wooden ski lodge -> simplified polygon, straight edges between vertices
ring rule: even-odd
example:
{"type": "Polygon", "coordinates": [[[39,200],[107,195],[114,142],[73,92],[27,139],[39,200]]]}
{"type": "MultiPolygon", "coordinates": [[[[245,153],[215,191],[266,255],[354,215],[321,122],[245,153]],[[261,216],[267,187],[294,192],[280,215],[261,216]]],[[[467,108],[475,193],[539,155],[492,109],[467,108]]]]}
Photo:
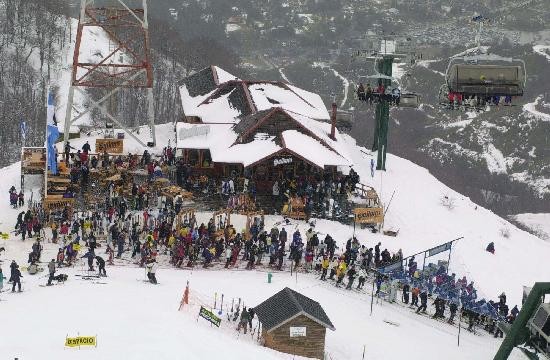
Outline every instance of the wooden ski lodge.
{"type": "Polygon", "coordinates": [[[184,161],[196,170],[221,176],[240,175],[245,174],[254,178],[259,189],[263,185],[267,187],[274,181],[284,175],[296,176],[331,173],[348,170],[351,162],[335,124],[336,108],[330,115],[320,96],[283,82],[263,81],[243,81],[215,66],[210,66],[182,80],[180,88],[180,94],[185,117],[177,126],[177,148],[183,152],[184,161]]]}

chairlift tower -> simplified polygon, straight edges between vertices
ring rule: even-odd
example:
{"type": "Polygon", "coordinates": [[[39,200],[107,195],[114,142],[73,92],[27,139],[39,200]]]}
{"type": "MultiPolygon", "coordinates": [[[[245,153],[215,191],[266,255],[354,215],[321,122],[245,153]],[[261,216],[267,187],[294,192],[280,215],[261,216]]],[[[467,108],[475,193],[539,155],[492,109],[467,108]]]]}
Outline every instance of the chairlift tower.
{"type": "Polygon", "coordinates": [[[156,146],[153,89],[153,72],[150,54],[150,45],[147,0],[133,0],[142,6],[138,8],[132,8],[128,5],[130,0],[81,0],[79,21],[73,58],[72,74],[67,103],[64,128],[64,144],[69,140],[70,126],[93,109],[99,110],[106,120],[117,125],[142,146],[156,146]],[[134,134],[124,122],[116,118],[113,113],[116,108],[116,94],[123,89],[146,90],[147,113],[143,116],[147,118],[150,129],[151,140],[146,144],[134,134]],[[75,90],[84,95],[86,88],[104,89],[104,96],[97,101],[90,99],[91,108],[78,114],[74,107],[75,90]],[[109,36],[109,45],[103,54],[100,50],[87,58],[82,54],[94,45],[88,42],[90,32],[97,32],[98,28],[109,36]],[[76,114],[73,118],[73,109],[76,114]]]}
{"type": "MultiPolygon", "coordinates": [[[[392,68],[395,60],[409,59],[412,63],[415,58],[414,48],[411,39],[391,34],[393,35],[370,35],[366,37],[366,44],[365,48],[358,51],[355,55],[370,60],[374,61],[374,67],[375,75],[368,77],[377,80],[376,85],[383,85],[386,89],[391,87],[392,75],[392,68]]],[[[387,141],[389,126],[389,113],[390,103],[385,96],[381,96],[379,101],[376,105],[375,119],[376,121],[372,151],[378,151],[376,170],[386,170],[385,166],[387,149],[387,141]]]]}

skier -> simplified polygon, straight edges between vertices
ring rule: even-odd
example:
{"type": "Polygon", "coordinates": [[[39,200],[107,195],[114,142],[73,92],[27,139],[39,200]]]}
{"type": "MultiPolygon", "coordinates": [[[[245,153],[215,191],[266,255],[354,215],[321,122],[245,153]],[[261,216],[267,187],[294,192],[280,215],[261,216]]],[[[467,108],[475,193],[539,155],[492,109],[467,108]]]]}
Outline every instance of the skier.
{"type": "Polygon", "coordinates": [[[348,283],[346,287],[346,289],[350,290],[352,288],[356,273],[357,273],[354,266],[352,266],[348,271],[347,273],[348,277],[348,283]]]}
{"type": "Polygon", "coordinates": [[[3,283],[4,279],[6,279],[3,275],[2,269],[0,267],[0,292],[2,292],[3,287],[3,283]]]}
{"type": "Polygon", "coordinates": [[[252,321],[255,315],[255,312],[253,308],[251,307],[249,307],[248,312],[248,324],[250,329],[252,329],[252,321]]]}
{"type": "Polygon", "coordinates": [[[411,302],[411,306],[418,306],[418,297],[419,299],[420,290],[418,287],[414,286],[411,291],[411,295],[412,297],[411,302]]]}
{"type": "Polygon", "coordinates": [[[226,263],[225,264],[225,268],[228,268],[231,262],[233,251],[233,246],[231,243],[230,245],[226,247],[225,252],[226,263]]]}
{"type": "Polygon", "coordinates": [[[335,285],[338,288],[343,279],[346,273],[347,269],[347,265],[345,261],[343,259],[338,266],[336,273],[337,277],[337,281],[335,285]]]}
{"type": "Polygon", "coordinates": [[[12,292],[15,292],[16,284],[18,288],[18,292],[21,292],[21,278],[23,277],[17,265],[13,268],[11,277],[12,285],[12,292]]]}
{"type": "Polygon", "coordinates": [[[424,313],[426,313],[427,307],[427,300],[428,296],[427,291],[425,288],[421,290],[420,294],[420,298],[421,304],[416,311],[416,313],[419,313],[421,311],[424,313]]]}
{"type": "Polygon", "coordinates": [[[84,254],[81,258],[87,258],[88,268],[89,268],[88,271],[95,271],[93,266],[93,262],[95,257],[95,254],[93,250],[91,248],[88,252],[84,254]]]}
{"type": "Polygon", "coordinates": [[[244,330],[244,334],[248,333],[247,332],[247,327],[249,320],[249,314],[245,306],[243,309],[240,316],[240,320],[238,324],[237,331],[240,332],[240,329],[243,328],[244,330]]]}
{"type": "Polygon", "coordinates": [[[454,324],[454,318],[458,309],[458,305],[457,305],[456,301],[452,301],[450,305],[449,306],[450,312],[450,316],[447,322],[452,325],[454,324]]]}
{"type": "Polygon", "coordinates": [[[402,292],[402,299],[403,303],[408,304],[409,302],[409,293],[410,287],[407,282],[403,285],[402,292]]]}
{"type": "Polygon", "coordinates": [[[330,263],[327,257],[328,256],[324,256],[322,262],[321,261],[322,274],[320,278],[321,280],[326,281],[326,277],[330,263]]]}
{"type": "Polygon", "coordinates": [[[362,289],[365,283],[367,277],[367,273],[365,269],[366,268],[361,267],[359,271],[359,282],[357,288],[358,290],[362,289]]]}
{"type": "Polygon", "coordinates": [[[103,276],[105,277],[107,276],[105,268],[105,260],[100,256],[95,256],[96,263],[98,266],[99,276],[103,276]]]}
{"type": "Polygon", "coordinates": [[[495,249],[494,242],[490,242],[487,247],[486,250],[486,251],[492,253],[490,254],[494,254],[495,253],[495,249]]]}
{"type": "Polygon", "coordinates": [[[158,265],[155,259],[149,259],[147,263],[147,276],[149,280],[149,282],[153,284],[157,284],[156,273],[156,271],[158,267],[158,265]]]}
{"type": "Polygon", "coordinates": [[[55,259],[53,259],[49,262],[48,266],[49,276],[47,284],[47,286],[51,286],[55,276],[56,267],[55,266],[55,259]]]}

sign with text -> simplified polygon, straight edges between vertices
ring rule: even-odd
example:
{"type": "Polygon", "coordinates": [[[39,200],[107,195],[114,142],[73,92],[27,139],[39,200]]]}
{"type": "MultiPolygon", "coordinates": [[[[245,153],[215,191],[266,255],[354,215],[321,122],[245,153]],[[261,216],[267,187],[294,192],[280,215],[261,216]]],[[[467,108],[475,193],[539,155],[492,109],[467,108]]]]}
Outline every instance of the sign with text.
{"type": "Polygon", "coordinates": [[[428,255],[426,256],[430,257],[440,253],[451,249],[452,243],[453,242],[449,242],[449,243],[444,244],[428,250],[428,255]]]}
{"type": "Polygon", "coordinates": [[[195,126],[187,129],[183,128],[179,130],[178,134],[178,138],[179,140],[183,140],[192,137],[201,136],[205,136],[209,134],[210,130],[210,126],[206,125],[202,125],[204,126],[195,126]]]}
{"type": "Polygon", "coordinates": [[[286,164],[290,164],[294,161],[293,160],[292,158],[280,158],[278,159],[274,159],[274,166],[284,165],[286,164]]]}
{"type": "Polygon", "coordinates": [[[384,219],[384,213],[383,208],[355,208],[353,210],[355,217],[355,223],[373,224],[378,223],[382,223],[384,219]]]}
{"type": "Polygon", "coordinates": [[[214,313],[208,310],[201,306],[199,314],[199,316],[205,319],[216,326],[219,327],[221,323],[221,319],[215,315],[214,314],[214,313]]]}
{"type": "Polygon", "coordinates": [[[119,154],[123,153],[123,139],[96,139],[96,152],[99,153],[103,153],[103,152],[119,154]]]}
{"type": "Polygon", "coordinates": [[[97,341],[96,336],[79,336],[77,337],[71,338],[67,337],[65,342],[65,346],[68,347],[92,346],[97,346],[97,341]]]}
{"type": "Polygon", "coordinates": [[[290,327],[290,337],[306,337],[306,327],[290,327]]]}

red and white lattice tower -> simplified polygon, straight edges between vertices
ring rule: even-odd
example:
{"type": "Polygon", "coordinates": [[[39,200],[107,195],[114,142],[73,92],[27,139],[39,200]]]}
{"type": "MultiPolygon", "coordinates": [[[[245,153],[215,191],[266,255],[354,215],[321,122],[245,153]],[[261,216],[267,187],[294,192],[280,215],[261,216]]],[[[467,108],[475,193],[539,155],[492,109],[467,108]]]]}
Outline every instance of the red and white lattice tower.
{"type": "Polygon", "coordinates": [[[73,58],[72,75],[65,116],[64,137],[64,142],[68,142],[70,126],[94,108],[98,110],[108,119],[120,127],[143,146],[147,145],[133,133],[130,128],[112,114],[104,103],[109,100],[121,90],[130,88],[143,89],[147,92],[147,112],[146,116],[151,134],[150,145],[156,145],[153,94],[153,72],[150,54],[150,43],[148,27],[148,19],[147,0],[139,0],[140,8],[132,8],[127,5],[128,0],[81,0],[80,15],[73,58]],[[90,100],[91,108],[73,117],[73,106],[75,90],[84,94],[84,88],[106,89],[103,97],[97,101],[90,100]],[[97,29],[103,32],[109,37],[109,45],[104,49],[98,50],[93,47],[98,45],[89,40],[95,40],[89,34],[98,33],[97,29]]]}

